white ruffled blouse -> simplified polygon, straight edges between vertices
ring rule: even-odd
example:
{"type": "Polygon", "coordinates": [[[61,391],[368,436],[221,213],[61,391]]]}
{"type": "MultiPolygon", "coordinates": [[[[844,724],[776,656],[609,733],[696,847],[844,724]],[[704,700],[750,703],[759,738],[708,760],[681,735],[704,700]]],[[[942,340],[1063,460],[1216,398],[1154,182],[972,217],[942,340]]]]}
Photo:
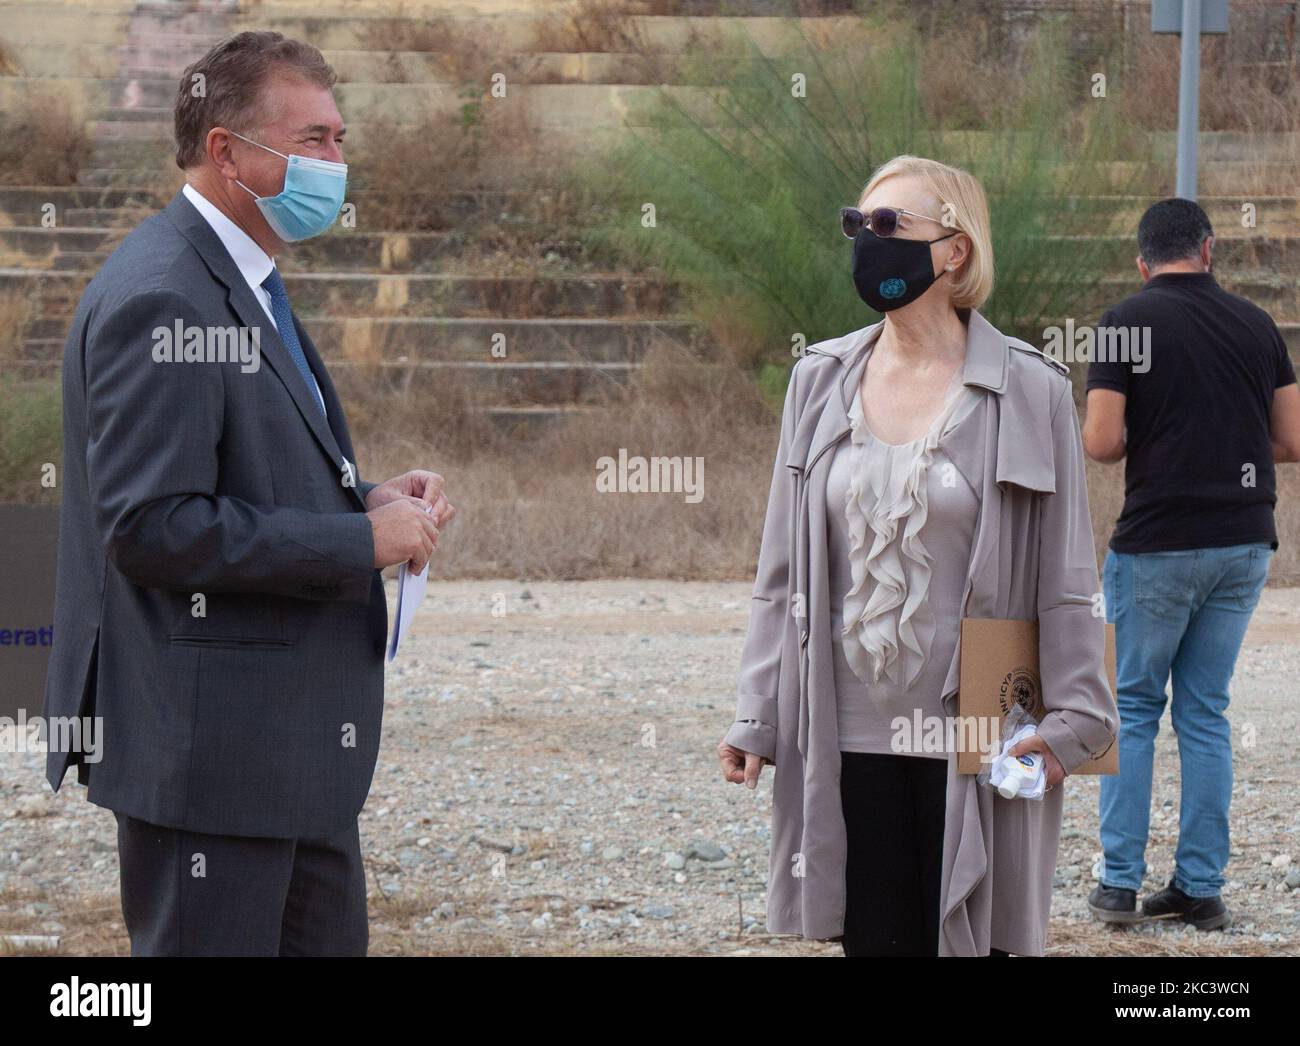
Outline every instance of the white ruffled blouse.
{"type": "Polygon", "coordinates": [[[883,678],[904,689],[913,684],[926,663],[936,630],[935,616],[927,598],[931,574],[931,557],[920,536],[928,517],[928,472],[941,436],[971,409],[979,396],[961,383],[962,371],[958,368],[943,408],[924,436],[900,445],[880,441],[865,424],[859,395],[855,395],[849,414],[851,423],[850,472],[845,507],[850,543],[849,554],[853,583],[843,600],[843,654],[856,675],[866,683],[877,683],[883,678]]]}

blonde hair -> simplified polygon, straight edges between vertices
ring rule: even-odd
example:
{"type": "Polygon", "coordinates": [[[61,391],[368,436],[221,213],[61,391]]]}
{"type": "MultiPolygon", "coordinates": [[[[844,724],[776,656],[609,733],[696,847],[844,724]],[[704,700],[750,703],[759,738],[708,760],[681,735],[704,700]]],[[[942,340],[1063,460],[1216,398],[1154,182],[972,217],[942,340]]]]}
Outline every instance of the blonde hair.
{"type": "Polygon", "coordinates": [[[879,183],[891,176],[909,175],[916,177],[941,205],[942,213],[930,216],[940,218],[948,227],[966,234],[971,244],[969,255],[952,278],[952,302],[955,308],[978,308],[990,297],[994,283],[994,260],[987,198],[981,183],[967,171],[928,158],[901,154],[884,163],[873,172],[859,198],[864,200],[879,183]]]}

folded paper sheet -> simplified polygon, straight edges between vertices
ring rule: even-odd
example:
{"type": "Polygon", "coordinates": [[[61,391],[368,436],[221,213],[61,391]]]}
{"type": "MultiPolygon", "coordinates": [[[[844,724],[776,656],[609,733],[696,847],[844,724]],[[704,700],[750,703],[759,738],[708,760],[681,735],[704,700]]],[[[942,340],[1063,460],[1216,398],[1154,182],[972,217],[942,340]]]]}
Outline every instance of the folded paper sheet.
{"type": "MultiPolygon", "coordinates": [[[[428,571],[428,562],[419,574],[411,574],[408,563],[401,564],[399,571],[397,605],[393,629],[386,660],[391,663],[394,659],[400,644],[408,634],[416,612],[425,596],[428,571]]],[[[424,510],[429,514],[432,510],[427,505],[424,510]]]]}
{"type": "Polygon", "coordinates": [[[392,662],[401,643],[408,634],[416,612],[425,595],[428,571],[428,563],[420,574],[410,573],[409,564],[403,563],[399,569],[399,575],[397,605],[393,630],[386,660],[392,662]]]}

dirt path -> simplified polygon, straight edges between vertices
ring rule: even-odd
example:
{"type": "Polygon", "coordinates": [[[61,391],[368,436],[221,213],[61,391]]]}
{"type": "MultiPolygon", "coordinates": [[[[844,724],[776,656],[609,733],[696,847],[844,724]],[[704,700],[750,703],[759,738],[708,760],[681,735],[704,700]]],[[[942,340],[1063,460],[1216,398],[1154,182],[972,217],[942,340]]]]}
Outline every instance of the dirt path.
{"type": "MultiPolygon", "coordinates": [[[[503,581],[435,583],[408,647],[389,670],[383,750],[361,826],[371,888],[371,953],[839,953],[838,946],[768,936],[762,929],[770,802],[770,770],[755,794],[722,782],[712,750],[731,718],[735,671],[747,615],[749,584],[634,581],[523,584],[503,581]]],[[[1093,923],[1084,906],[1099,853],[1096,824],[1097,778],[1070,781],[1049,947],[1053,953],[1295,953],[1300,950],[1300,894],[1284,885],[1296,858],[1299,708],[1294,681],[1300,673],[1300,589],[1267,590],[1239,661],[1231,714],[1236,739],[1232,858],[1225,898],[1237,917],[1228,933],[1201,934],[1166,922],[1117,933],[1093,923]]],[[[0,933],[58,934],[63,953],[123,953],[113,818],[71,785],[52,798],[42,780],[39,754],[0,755],[0,933]]],[[[1177,827],[1177,749],[1167,715],[1159,738],[1147,888],[1162,886],[1170,874],[1177,827]]]]}

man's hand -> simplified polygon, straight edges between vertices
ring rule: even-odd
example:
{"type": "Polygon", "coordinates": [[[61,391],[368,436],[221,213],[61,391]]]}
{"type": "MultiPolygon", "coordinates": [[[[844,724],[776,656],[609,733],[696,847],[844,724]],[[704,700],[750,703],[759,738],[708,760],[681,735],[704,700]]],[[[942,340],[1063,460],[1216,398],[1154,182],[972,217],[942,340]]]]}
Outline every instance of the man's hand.
{"type": "Polygon", "coordinates": [[[768,761],[765,757],[743,751],[724,742],[720,742],[717,749],[725,780],[732,783],[742,784],[751,789],[755,789],[762,768],[768,761]]]}
{"type": "Polygon", "coordinates": [[[381,568],[407,562],[412,571],[419,573],[424,570],[438,540],[439,528],[421,500],[416,498],[399,496],[396,500],[392,500],[366,513],[372,527],[375,554],[374,567],[381,568]]]}
{"type": "Polygon", "coordinates": [[[1006,754],[1013,757],[1030,752],[1039,752],[1043,756],[1046,779],[1046,789],[1049,790],[1061,782],[1066,775],[1063,766],[1045,741],[1038,734],[1032,734],[1015,745],[1006,754]]]}
{"type": "Polygon", "coordinates": [[[443,494],[444,480],[442,476],[428,470],[412,470],[378,485],[372,489],[366,499],[367,510],[374,510],[398,500],[409,500],[417,504],[422,503],[430,507],[435,525],[441,530],[450,523],[456,512],[443,494]]]}

